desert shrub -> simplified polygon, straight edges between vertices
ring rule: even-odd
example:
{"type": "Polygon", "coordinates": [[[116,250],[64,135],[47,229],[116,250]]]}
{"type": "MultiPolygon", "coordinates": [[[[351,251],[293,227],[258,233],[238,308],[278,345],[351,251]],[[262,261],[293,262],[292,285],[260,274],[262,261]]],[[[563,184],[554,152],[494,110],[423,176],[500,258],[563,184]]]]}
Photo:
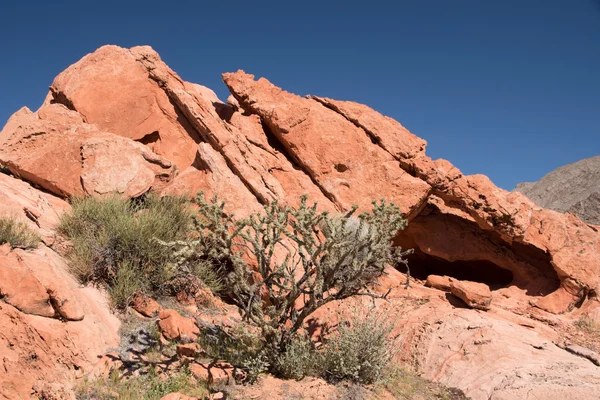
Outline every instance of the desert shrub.
{"type": "Polygon", "coordinates": [[[298,208],[283,206],[275,202],[265,206],[263,212],[251,215],[246,219],[235,221],[233,216],[224,211],[224,204],[215,198],[208,203],[200,192],[196,200],[199,210],[195,223],[196,235],[195,239],[162,244],[175,249],[180,256],[178,269],[205,259],[223,270],[225,293],[240,309],[244,321],[258,327],[261,333],[262,351],[272,369],[287,353],[307,317],[319,308],[333,301],[359,295],[375,296],[370,289],[384,273],[385,266],[405,262],[403,251],[392,246],[392,238],[407,225],[398,208],[383,201],[373,202],[372,211],[355,217],[356,208],[343,215],[331,216],[326,212],[318,212],[316,204],[309,206],[306,197],[302,197],[298,208]],[[247,265],[247,260],[253,260],[253,266],[247,265]]]}
{"type": "Polygon", "coordinates": [[[339,322],[337,330],[323,348],[321,365],[323,377],[332,382],[347,380],[364,384],[373,384],[384,379],[392,360],[395,342],[391,335],[394,327],[393,321],[386,319],[383,313],[371,310],[363,316],[356,310],[350,318],[343,319],[339,322]]]}
{"type": "Polygon", "coordinates": [[[600,336],[600,325],[588,316],[584,315],[579,319],[575,322],[575,326],[581,330],[589,334],[592,334],[600,336]]]}
{"type": "Polygon", "coordinates": [[[117,308],[125,308],[128,304],[132,296],[138,291],[147,287],[148,285],[143,278],[139,277],[138,266],[133,262],[128,260],[119,264],[115,275],[111,285],[107,287],[113,306],[117,308]]]}
{"type": "MultiPolygon", "coordinates": [[[[167,271],[177,272],[178,275],[183,277],[190,276],[201,277],[202,284],[210,289],[214,293],[218,293],[222,291],[224,287],[222,276],[223,270],[218,263],[214,263],[210,258],[204,257],[198,257],[198,254],[194,251],[195,247],[189,245],[196,242],[194,240],[190,241],[180,240],[179,241],[167,242],[160,240],[156,240],[156,244],[161,246],[163,250],[169,254],[169,258],[166,264],[167,271]]],[[[187,290],[179,283],[185,283],[186,279],[179,282],[173,282],[173,290],[178,292],[178,289],[187,290]]],[[[188,279],[187,283],[194,284],[193,280],[188,279]]]]}
{"type": "Polygon", "coordinates": [[[7,243],[9,243],[12,248],[16,248],[29,249],[37,247],[40,240],[39,236],[29,228],[26,224],[17,221],[14,218],[0,217],[0,245],[7,243]]]}
{"type": "Polygon", "coordinates": [[[173,197],[161,197],[150,195],[143,199],[132,201],[113,196],[102,198],[87,197],[72,200],[72,212],[62,215],[59,227],[60,232],[72,242],[73,247],[69,255],[72,269],[83,282],[94,282],[106,285],[118,306],[126,305],[128,297],[137,290],[156,291],[166,281],[176,275],[177,271],[173,271],[167,267],[171,255],[155,242],[156,239],[167,241],[183,239],[191,225],[191,213],[187,207],[183,198],[173,197]]]}
{"type": "Polygon", "coordinates": [[[82,381],[76,388],[76,398],[79,400],[110,400],[116,399],[123,400],[158,400],[169,393],[178,392],[191,396],[202,398],[208,397],[208,390],[205,384],[196,380],[192,375],[188,368],[184,367],[178,371],[171,373],[166,377],[162,376],[154,370],[150,370],[149,373],[125,378],[116,370],[111,373],[109,377],[93,381],[82,381]]]}
{"type": "Polygon", "coordinates": [[[255,382],[259,375],[268,370],[269,364],[264,354],[262,338],[259,333],[252,329],[247,325],[242,323],[233,327],[233,329],[226,330],[221,327],[213,325],[201,327],[201,332],[198,341],[206,353],[206,356],[214,362],[224,360],[239,368],[242,368],[247,374],[247,381],[251,383],[255,382]]]}
{"type": "Polygon", "coordinates": [[[294,379],[298,380],[308,376],[318,376],[322,374],[321,368],[322,357],[311,340],[307,337],[302,335],[298,335],[291,342],[282,353],[277,355],[272,369],[277,375],[287,379],[294,379]]]}

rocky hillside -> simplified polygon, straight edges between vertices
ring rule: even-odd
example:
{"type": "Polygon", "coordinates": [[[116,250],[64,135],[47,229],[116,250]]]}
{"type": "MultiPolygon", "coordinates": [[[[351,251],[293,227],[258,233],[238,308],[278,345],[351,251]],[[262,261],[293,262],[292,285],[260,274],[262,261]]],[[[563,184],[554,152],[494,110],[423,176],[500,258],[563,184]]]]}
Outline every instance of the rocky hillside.
{"type": "MultiPolygon", "coordinates": [[[[101,197],[115,192],[127,200],[148,193],[194,196],[200,190],[225,200],[225,210],[243,218],[277,199],[279,204],[297,206],[304,193],[323,211],[346,212],[356,204],[360,212],[371,209],[371,200],[384,198],[397,204],[410,224],[395,237],[393,244],[415,250],[407,259],[415,282],[406,289],[406,268],[390,265],[377,290],[390,295],[377,306],[396,318],[399,344],[395,361],[427,379],[460,389],[473,399],[512,399],[516,398],[573,399],[600,398],[600,372],[593,336],[588,346],[573,324],[582,319],[600,322],[600,231],[577,218],[541,207],[520,193],[501,190],[484,175],[464,175],[448,161],[426,156],[426,143],[394,120],[356,102],[288,93],[267,80],[239,71],[222,75],[231,96],[223,102],[208,88],[182,80],[150,47],[121,48],[107,45],[86,56],[56,77],[42,106],[36,112],[23,107],[12,116],[0,133],[0,163],[9,174],[0,174],[0,215],[16,217],[40,235],[43,243],[35,250],[0,248],[0,364],[0,395],[7,399],[39,395],[52,381],[69,384],[81,378],[92,379],[118,356],[110,352],[118,343],[115,324],[102,293],[91,287],[80,287],[68,273],[63,248],[70,246],[57,232],[58,216],[70,209],[67,199],[83,196],[101,197]]],[[[139,317],[159,328],[162,340],[177,340],[183,331],[195,336],[202,321],[219,319],[231,323],[229,306],[220,303],[219,312],[193,308],[190,319],[157,304],[150,312],[138,306],[139,317]]],[[[347,299],[315,312],[313,324],[331,320],[354,307],[367,308],[371,300],[347,299]]],[[[303,379],[297,392],[309,398],[335,398],[330,385],[303,379]],[[309,396],[302,385],[318,389],[309,396]]],[[[259,385],[244,389],[256,397],[285,398],[287,389],[274,393],[259,385]]],[[[197,371],[207,369],[192,362],[197,371]]]]}
{"type": "Polygon", "coordinates": [[[600,225],[600,155],[569,164],[561,167],[549,173],[537,182],[529,182],[521,183],[513,190],[524,194],[540,206],[563,212],[573,213],[588,223],[600,225]]]}

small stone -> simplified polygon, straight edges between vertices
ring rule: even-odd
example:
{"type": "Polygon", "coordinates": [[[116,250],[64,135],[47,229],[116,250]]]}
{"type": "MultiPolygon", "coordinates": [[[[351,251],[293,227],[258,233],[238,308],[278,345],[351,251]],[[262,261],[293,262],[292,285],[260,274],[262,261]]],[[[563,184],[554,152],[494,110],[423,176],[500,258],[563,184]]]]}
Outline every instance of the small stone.
{"type": "Polygon", "coordinates": [[[450,283],[450,290],[452,294],[462,300],[470,307],[483,310],[488,310],[492,299],[491,292],[488,286],[482,283],[467,281],[461,281],[453,279],[450,283]]]}
{"type": "Polygon", "coordinates": [[[198,343],[190,343],[186,344],[178,344],[176,350],[177,355],[182,356],[193,358],[199,355],[202,351],[202,349],[198,343]]]}
{"type": "Polygon", "coordinates": [[[450,284],[453,279],[447,276],[432,275],[428,275],[425,285],[429,287],[437,289],[448,292],[450,291],[450,284]]]}
{"type": "Polygon", "coordinates": [[[160,310],[159,315],[160,320],[158,323],[159,328],[165,337],[170,340],[174,340],[178,339],[183,340],[195,340],[200,332],[193,319],[182,317],[176,310],[169,309],[165,310],[160,310]]]}
{"type": "Polygon", "coordinates": [[[234,369],[232,365],[228,363],[219,363],[212,365],[208,363],[195,363],[190,366],[191,372],[195,377],[204,381],[208,383],[209,385],[214,384],[228,383],[234,369]]]}
{"type": "Polygon", "coordinates": [[[134,310],[147,317],[153,317],[160,312],[162,308],[155,300],[150,297],[138,292],[132,297],[131,302],[131,306],[134,310]]]}

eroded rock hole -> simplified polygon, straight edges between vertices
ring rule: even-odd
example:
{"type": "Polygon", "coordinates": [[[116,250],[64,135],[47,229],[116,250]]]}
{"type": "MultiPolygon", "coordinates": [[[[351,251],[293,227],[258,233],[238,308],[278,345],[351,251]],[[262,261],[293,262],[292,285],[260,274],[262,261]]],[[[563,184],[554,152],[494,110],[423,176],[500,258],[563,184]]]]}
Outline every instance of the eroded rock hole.
{"type": "MultiPolygon", "coordinates": [[[[488,285],[491,290],[497,290],[510,285],[514,278],[512,272],[497,265],[492,262],[485,260],[448,261],[441,258],[426,254],[416,248],[413,254],[409,255],[408,259],[411,276],[421,280],[425,280],[430,275],[448,276],[456,279],[483,283],[488,285]]],[[[406,272],[405,266],[400,266],[399,271],[406,272]]]]}
{"type": "Polygon", "coordinates": [[[227,122],[230,122],[232,117],[236,110],[230,105],[217,102],[213,102],[212,104],[215,109],[215,110],[221,119],[227,122]]]}
{"type": "Polygon", "coordinates": [[[158,131],[154,131],[146,135],[137,141],[145,145],[149,145],[157,142],[160,141],[160,136],[158,131]]]}
{"type": "Polygon", "coordinates": [[[340,164],[342,163],[338,164],[335,164],[334,168],[339,172],[342,173],[348,170],[350,168],[344,164],[340,164]]]}

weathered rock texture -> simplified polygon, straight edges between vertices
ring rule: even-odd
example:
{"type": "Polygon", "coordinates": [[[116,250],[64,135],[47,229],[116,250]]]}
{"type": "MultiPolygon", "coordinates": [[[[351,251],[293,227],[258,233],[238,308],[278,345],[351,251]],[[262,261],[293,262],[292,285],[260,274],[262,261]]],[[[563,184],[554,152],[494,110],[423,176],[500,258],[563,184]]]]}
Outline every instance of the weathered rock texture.
{"type": "Polygon", "coordinates": [[[573,213],[585,221],[600,226],[600,155],[569,164],[561,167],[549,173],[536,182],[529,182],[521,183],[513,190],[524,194],[540,206],[563,212],[573,213]]]}
{"type": "Polygon", "coordinates": [[[0,217],[9,218],[14,218],[18,221],[26,224],[37,233],[46,245],[51,246],[55,240],[55,229],[59,219],[59,215],[71,208],[68,203],[52,195],[37,190],[27,183],[16,179],[8,175],[0,173],[0,217]]]}
{"type": "MultiPolygon", "coordinates": [[[[522,376],[541,376],[549,383],[537,392],[541,396],[558,392],[563,399],[568,386],[581,396],[598,394],[598,373],[581,359],[551,345],[540,353],[538,340],[531,346],[520,336],[530,331],[487,316],[499,309],[525,313],[541,309],[554,313],[566,313],[600,290],[600,230],[574,216],[542,208],[521,194],[503,191],[482,175],[465,176],[447,160],[433,160],[425,154],[426,142],[405,129],[401,124],[361,104],[315,96],[301,97],[241,71],[222,76],[232,95],[224,104],[210,89],[183,80],[150,48],[105,46],[74,64],[56,78],[42,107],[35,113],[25,108],[14,114],[0,133],[0,162],[14,174],[60,197],[114,193],[136,198],[149,190],[193,196],[200,190],[225,200],[228,210],[242,217],[275,200],[285,204],[297,204],[300,194],[306,194],[324,210],[342,212],[357,204],[360,210],[368,209],[372,200],[383,198],[397,203],[411,224],[395,238],[396,245],[416,250],[409,260],[413,276],[423,280],[432,275],[448,276],[448,289],[456,293],[466,280],[491,288],[478,298],[472,289],[459,296],[483,310],[452,309],[452,296],[436,291],[443,313],[423,315],[427,336],[413,333],[405,355],[427,377],[465,389],[476,398],[520,398],[536,383],[522,376]],[[515,366],[535,353],[536,365],[523,366],[515,375],[515,366]],[[482,342],[469,342],[485,326],[482,342]],[[488,339],[497,344],[481,350],[488,339]],[[569,368],[559,362],[563,356],[568,358],[569,368]],[[566,373],[565,385],[558,379],[566,373]],[[504,374],[493,376],[500,368],[504,374]]],[[[61,316],[71,326],[88,322],[85,306],[76,306],[77,289],[50,291],[59,260],[39,262],[39,271],[23,260],[46,258],[39,252],[53,252],[43,247],[33,252],[8,252],[0,281],[4,299],[0,305],[17,314],[50,322],[61,316]],[[33,296],[26,298],[13,288],[26,284],[33,296]]],[[[0,194],[10,200],[8,207],[0,203],[0,212],[14,212],[38,229],[46,244],[52,245],[52,225],[66,204],[21,182],[17,193],[0,194]]],[[[404,276],[393,268],[381,284],[398,288],[404,276]]],[[[163,331],[177,318],[163,310],[160,317],[163,331]]],[[[181,336],[180,323],[172,325],[172,337],[181,336]]],[[[191,321],[186,321],[186,334],[196,334],[191,321]]],[[[102,347],[94,340],[88,345],[95,349],[102,347]]]]}
{"type": "Polygon", "coordinates": [[[10,118],[0,135],[0,162],[16,175],[60,196],[100,195],[117,192],[129,197],[136,197],[146,192],[160,179],[168,180],[171,173],[171,162],[161,158],[143,145],[100,130],[96,126],[85,123],[81,115],[60,104],[47,104],[35,113],[26,108],[20,110],[10,118]]]}
{"type": "Polygon", "coordinates": [[[580,298],[597,287],[600,268],[600,237],[596,231],[576,218],[540,208],[521,194],[505,192],[483,175],[464,176],[446,160],[432,160],[423,153],[425,144],[396,122],[364,106],[321,98],[303,98],[279,89],[264,78],[257,80],[251,75],[239,71],[224,75],[224,81],[242,108],[261,117],[269,134],[277,139],[288,153],[338,207],[346,209],[354,202],[365,209],[370,198],[384,197],[398,204],[413,222],[408,231],[400,233],[399,244],[410,243],[426,269],[431,264],[441,264],[443,268],[465,270],[465,262],[476,271],[482,272],[490,266],[509,271],[514,277],[511,283],[527,288],[531,294],[567,293],[573,297],[554,295],[554,310],[566,311],[580,298]],[[410,229],[427,231],[427,235],[411,234],[410,229]],[[552,281],[560,281],[560,288],[553,287],[552,281]]]}
{"type": "MultiPolygon", "coordinates": [[[[9,244],[0,245],[0,372],[0,399],[29,399],[33,392],[32,388],[36,383],[65,382],[71,380],[76,372],[88,370],[108,348],[118,344],[118,319],[111,315],[106,300],[102,294],[93,288],[81,288],[76,281],[67,271],[66,262],[55,252],[41,243],[35,250],[11,249],[9,244]]],[[[28,224],[50,245],[54,243],[56,225],[60,214],[70,207],[64,201],[33,188],[29,184],[0,173],[0,216],[10,216],[28,224]]]]}

